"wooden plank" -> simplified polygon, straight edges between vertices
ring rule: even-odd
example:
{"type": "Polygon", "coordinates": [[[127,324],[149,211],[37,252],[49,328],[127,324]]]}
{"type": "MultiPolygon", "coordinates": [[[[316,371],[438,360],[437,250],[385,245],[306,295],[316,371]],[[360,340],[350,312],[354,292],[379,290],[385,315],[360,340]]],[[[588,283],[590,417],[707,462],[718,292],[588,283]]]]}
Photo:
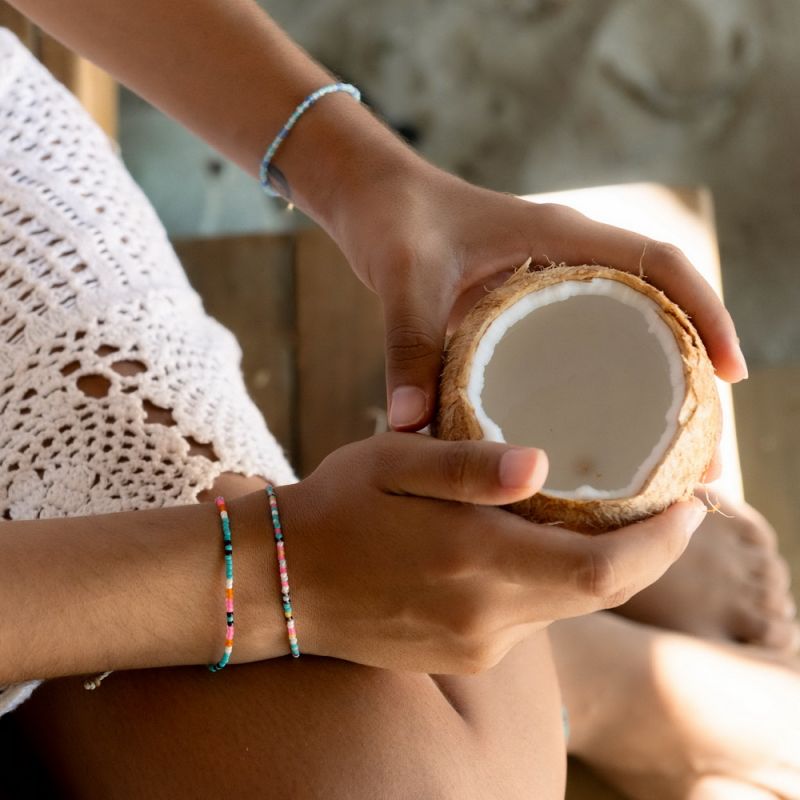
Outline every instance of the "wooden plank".
{"type": "Polygon", "coordinates": [[[589,767],[574,759],[570,758],[568,764],[568,776],[565,800],[625,800],[624,796],[612,789],[593,773],[589,767]]]}
{"type": "Polygon", "coordinates": [[[295,454],[295,430],[293,416],[295,401],[295,338],[293,260],[294,245],[290,237],[257,235],[175,241],[175,247],[193,285],[201,296],[208,312],[234,333],[243,349],[242,367],[247,388],[256,405],[264,415],[271,430],[292,460],[295,454]]]}
{"type": "Polygon", "coordinates": [[[331,451],[349,442],[366,437],[385,427],[385,396],[382,316],[377,298],[357,280],[335,244],[320,230],[309,230],[298,234],[295,267],[297,307],[298,360],[298,410],[299,456],[297,468],[300,475],[307,475],[331,451]]]}
{"type": "Polygon", "coordinates": [[[36,54],[51,73],[71,91],[105,132],[115,140],[118,134],[118,86],[112,77],[91,62],[79,56],[48,35],[40,32],[36,54]]]}
{"type": "Polygon", "coordinates": [[[111,138],[116,139],[118,134],[118,86],[113,78],[91,62],[75,54],[59,42],[41,31],[20,12],[0,0],[0,26],[10,29],[25,45],[29,47],[50,72],[74,94],[95,120],[111,138]]]}
{"type": "Polygon", "coordinates": [[[755,369],[748,380],[734,387],[734,400],[736,404],[738,434],[746,495],[749,501],[768,518],[778,531],[781,551],[790,563],[796,598],[800,604],[797,587],[800,587],[800,538],[797,534],[800,529],[800,364],[755,369]]]}
{"type": "Polygon", "coordinates": [[[36,31],[32,23],[20,12],[13,8],[5,2],[0,1],[0,26],[10,30],[29,48],[34,49],[36,41],[36,31]]]}
{"type": "Polygon", "coordinates": [[[119,88],[117,83],[110,75],[88,60],[82,58],[77,60],[75,71],[75,85],[74,92],[82,104],[94,119],[110,138],[114,140],[118,140],[119,124],[119,88]]]}

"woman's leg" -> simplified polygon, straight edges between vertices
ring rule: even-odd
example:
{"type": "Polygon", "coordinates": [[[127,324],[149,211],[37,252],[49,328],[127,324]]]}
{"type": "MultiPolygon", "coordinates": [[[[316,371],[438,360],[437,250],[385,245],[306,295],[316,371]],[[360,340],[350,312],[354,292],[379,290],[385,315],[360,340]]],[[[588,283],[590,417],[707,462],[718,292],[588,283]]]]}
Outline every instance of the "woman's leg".
{"type": "Polygon", "coordinates": [[[570,752],[591,765],[612,784],[633,800],[742,800],[800,796],[800,660],[768,649],[700,639],[631,622],[613,614],[602,613],[555,624],[550,628],[554,653],[565,702],[571,717],[570,752]]]}
{"type": "Polygon", "coordinates": [[[557,798],[563,795],[563,754],[561,750],[557,691],[546,699],[548,667],[537,669],[535,648],[528,647],[525,668],[531,680],[546,679],[542,688],[515,691],[504,684],[510,665],[484,677],[476,723],[470,719],[473,704],[465,691],[461,713],[452,707],[428,676],[394,673],[311,656],[299,664],[288,660],[231,668],[223,684],[200,668],[117,674],[89,697],[76,679],[47,683],[21,711],[25,728],[40,747],[60,787],[69,796],[85,798],[171,797],[266,796],[301,798],[557,798]]]}
{"type": "Polygon", "coordinates": [[[800,647],[800,631],[795,620],[796,608],[789,586],[789,568],[777,547],[777,534],[763,515],[747,503],[719,500],[719,513],[709,513],[682,556],[659,581],[638,594],[618,610],[623,616],[646,624],[719,640],[745,642],[790,652],[800,647]]]}
{"type": "MultiPolygon", "coordinates": [[[[554,625],[551,630],[563,689],[573,722],[572,752],[593,764],[613,784],[635,799],[752,800],[777,797],[773,791],[752,785],[753,774],[736,769],[750,761],[756,770],[771,771],[778,760],[769,748],[787,724],[800,731],[800,712],[790,710],[797,699],[800,676],[790,654],[797,649],[797,629],[786,564],[778,551],[776,533],[762,515],[743,502],[722,502],[722,513],[709,514],[682,557],[663,578],[616,611],[642,625],[632,624],[608,614],[554,625]],[[764,689],[770,666],[781,663],[796,670],[792,679],[775,682],[776,692],[764,689]],[[619,704],[624,692],[636,697],[635,707],[622,718],[619,704]],[[747,721],[754,703],[764,708],[755,725],[747,721]],[[749,673],[736,672],[735,658],[749,659],[749,673]],[[703,638],[673,636],[655,628],[667,628],[703,638]],[[736,640],[759,642],[760,648],[733,645],[736,640]],[[725,706],[723,713],[710,713],[721,700],[725,706]],[[773,716],[765,710],[771,705],[779,709],[773,716]]],[[[796,735],[790,777],[795,792],[800,784],[800,740],[796,735]]]]}
{"type": "MultiPolygon", "coordinates": [[[[563,796],[564,760],[559,691],[545,631],[518,646],[492,671],[475,677],[432,677],[424,674],[396,673],[313,656],[234,666],[214,676],[201,667],[115,673],[95,692],[85,692],[80,677],[47,682],[15,713],[27,739],[33,743],[61,793],[79,798],[215,797],[225,792],[237,797],[346,798],[557,798],[563,796]]],[[[209,499],[219,492],[229,497],[263,487],[261,479],[226,473],[200,499],[209,499]]]]}

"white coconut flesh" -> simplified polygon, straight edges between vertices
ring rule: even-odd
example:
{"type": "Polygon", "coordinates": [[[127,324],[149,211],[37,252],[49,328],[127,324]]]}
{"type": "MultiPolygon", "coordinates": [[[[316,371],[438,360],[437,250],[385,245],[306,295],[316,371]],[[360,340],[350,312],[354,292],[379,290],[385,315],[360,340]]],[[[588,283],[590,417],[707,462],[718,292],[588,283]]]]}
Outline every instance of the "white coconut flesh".
{"type": "Polygon", "coordinates": [[[577,500],[629,498],[638,495],[676,435],[685,388],[682,358],[676,340],[654,301],[619,281],[597,278],[587,281],[565,281],[525,295],[498,315],[479,341],[470,372],[467,395],[486,439],[547,450],[551,467],[542,493],[577,500]]]}

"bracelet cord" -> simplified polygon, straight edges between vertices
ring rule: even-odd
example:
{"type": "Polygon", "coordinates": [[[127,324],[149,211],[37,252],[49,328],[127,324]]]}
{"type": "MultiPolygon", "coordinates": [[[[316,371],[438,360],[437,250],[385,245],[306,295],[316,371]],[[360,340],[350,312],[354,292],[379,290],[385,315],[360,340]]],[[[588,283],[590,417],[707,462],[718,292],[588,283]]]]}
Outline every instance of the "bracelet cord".
{"type": "Polygon", "coordinates": [[[286,625],[291,655],[296,659],[300,656],[293,610],[283,534],[278,508],[276,491],[272,485],[267,485],[266,490],[269,500],[270,514],[274,535],[280,582],[281,601],[286,625]]]}
{"type": "Polygon", "coordinates": [[[234,624],[233,560],[233,548],[230,523],[229,517],[224,497],[217,497],[215,502],[220,518],[221,527],[223,535],[223,543],[225,567],[225,603],[226,635],[223,655],[217,663],[208,665],[208,669],[212,672],[216,672],[222,669],[228,664],[232,652],[235,629],[234,624]]]}
{"type": "Polygon", "coordinates": [[[282,195],[272,187],[270,169],[272,161],[279,148],[301,116],[319,100],[326,95],[339,92],[349,94],[357,101],[361,101],[360,91],[352,84],[337,82],[322,87],[309,94],[294,110],[287,121],[269,146],[261,162],[259,174],[260,184],[267,195],[274,197],[282,197],[282,195]]]}

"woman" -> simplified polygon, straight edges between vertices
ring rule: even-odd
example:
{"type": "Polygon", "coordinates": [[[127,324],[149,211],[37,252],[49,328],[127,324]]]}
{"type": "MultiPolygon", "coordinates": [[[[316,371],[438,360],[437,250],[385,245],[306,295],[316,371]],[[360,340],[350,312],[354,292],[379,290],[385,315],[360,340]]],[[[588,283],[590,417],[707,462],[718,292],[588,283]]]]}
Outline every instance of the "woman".
{"type": "MultiPolygon", "coordinates": [[[[564,788],[560,694],[545,628],[550,621],[618,604],[660,576],[683,550],[705,509],[686,502],[645,523],[595,539],[527,524],[493,507],[537,491],[547,473],[544,453],[489,444],[448,444],[410,434],[430,419],[444,331],[486,285],[526,258],[580,263],[594,259],[645,273],[693,314],[720,375],[734,381],[746,373],[729,316],[678,251],[556,207],[536,207],[464,184],[422,162],[349,96],[327,96],[303,117],[275,157],[272,182],[335,237],[359,277],[379,294],[386,316],[389,406],[394,433],[336,451],[309,479],[298,483],[243,391],[236,347],[229,335],[204,316],[150,210],[98,133],[31,59],[6,38],[3,179],[5,234],[3,464],[7,533],[0,541],[0,607],[16,609],[1,622],[0,679],[12,704],[31,692],[30,679],[121,670],[90,696],[73,680],[48,682],[19,712],[65,792],[82,796],[201,796],[227,791],[239,796],[559,797],[564,788]],[[233,662],[253,662],[214,676],[194,665],[217,662],[224,642],[218,619],[222,568],[217,512],[208,499],[227,496],[236,549],[236,634],[233,662]],[[289,659],[263,486],[277,482],[302,658],[289,659]]],[[[331,81],[250,2],[107,2],[35,0],[16,4],[36,21],[178,118],[254,173],[269,142],[300,99],[331,81]]]]}

